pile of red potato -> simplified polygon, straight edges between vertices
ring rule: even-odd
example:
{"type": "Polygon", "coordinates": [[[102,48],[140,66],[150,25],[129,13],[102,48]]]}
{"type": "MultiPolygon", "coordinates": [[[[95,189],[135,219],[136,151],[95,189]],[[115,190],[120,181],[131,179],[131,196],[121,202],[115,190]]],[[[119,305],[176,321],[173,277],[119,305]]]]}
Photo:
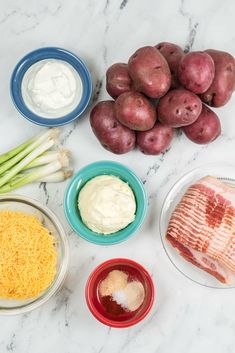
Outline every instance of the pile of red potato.
{"type": "Polygon", "coordinates": [[[235,88],[235,61],[233,56],[226,52],[210,49],[203,51],[193,51],[185,54],[180,47],[172,43],[162,42],[155,46],[146,46],[139,49],[130,57],[128,64],[122,63],[116,63],[107,70],[106,77],[106,90],[114,100],[101,101],[91,110],[90,121],[94,133],[105,149],[117,154],[126,153],[137,146],[144,154],[156,155],[165,151],[169,146],[173,138],[175,128],[181,128],[187,137],[194,142],[200,144],[206,144],[216,139],[221,134],[221,127],[219,117],[207,106],[220,107],[228,102],[235,88]]]}

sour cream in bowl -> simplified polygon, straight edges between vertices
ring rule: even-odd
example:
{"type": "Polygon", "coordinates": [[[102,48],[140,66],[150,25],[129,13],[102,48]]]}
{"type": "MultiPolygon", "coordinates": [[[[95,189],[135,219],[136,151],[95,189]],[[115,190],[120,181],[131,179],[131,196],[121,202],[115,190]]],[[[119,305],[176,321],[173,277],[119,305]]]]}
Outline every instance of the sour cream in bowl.
{"type": "Polygon", "coordinates": [[[46,48],[38,49],[26,55],[16,66],[13,72],[11,82],[11,93],[14,104],[21,114],[29,120],[37,124],[47,126],[57,126],[66,124],[81,116],[89,103],[92,92],[92,83],[90,74],[85,64],[74,54],[66,50],[52,47],[53,48],[46,48]]]}

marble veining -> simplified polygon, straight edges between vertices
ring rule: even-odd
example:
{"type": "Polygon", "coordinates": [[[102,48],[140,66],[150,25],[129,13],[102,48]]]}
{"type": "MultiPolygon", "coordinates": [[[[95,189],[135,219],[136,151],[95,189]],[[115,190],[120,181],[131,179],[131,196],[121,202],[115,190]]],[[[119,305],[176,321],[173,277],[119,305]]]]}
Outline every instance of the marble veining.
{"type": "Polygon", "coordinates": [[[177,132],[173,143],[167,152],[159,156],[144,156],[138,150],[122,156],[113,155],[101,147],[92,132],[88,120],[91,107],[99,100],[110,99],[105,91],[105,69],[115,62],[127,62],[128,58],[138,47],[156,44],[161,41],[171,41],[180,45],[185,51],[215,48],[235,53],[234,18],[235,4],[233,0],[205,0],[201,1],[187,0],[98,0],[75,0],[5,1],[1,0],[0,27],[2,41],[0,63],[0,103],[0,153],[38,132],[42,129],[30,123],[20,116],[13,106],[9,92],[9,82],[12,71],[17,61],[28,52],[42,46],[57,46],[67,48],[83,58],[90,69],[93,80],[93,96],[91,104],[82,119],[62,128],[62,146],[72,151],[73,165],[75,171],[89,163],[102,159],[122,162],[134,170],[140,177],[145,185],[149,201],[149,208],[145,223],[137,234],[124,243],[109,247],[101,247],[85,242],[72,231],[65,218],[63,208],[63,199],[66,183],[58,184],[42,183],[24,187],[16,192],[36,198],[54,211],[61,220],[69,239],[71,257],[68,275],[62,289],[47,303],[37,310],[23,315],[11,317],[0,317],[0,353],[46,353],[54,351],[58,353],[170,353],[233,353],[235,343],[234,290],[217,291],[194,284],[177,272],[168,259],[162,247],[158,227],[159,215],[163,200],[170,187],[186,172],[204,163],[224,161],[234,163],[235,137],[235,98],[231,100],[228,105],[217,110],[221,118],[223,133],[218,140],[207,146],[196,145],[187,140],[182,133],[177,132]],[[91,271],[103,261],[115,257],[129,257],[143,264],[151,273],[156,289],[156,298],[154,306],[148,317],[136,327],[120,330],[106,327],[94,319],[86,306],[84,292],[86,281],[91,271]]]}
{"type": "Polygon", "coordinates": [[[188,52],[192,49],[197,32],[197,28],[199,24],[199,22],[196,22],[194,21],[191,13],[186,11],[185,8],[185,0],[181,0],[181,3],[179,8],[180,14],[188,19],[188,36],[187,41],[184,47],[184,51],[187,53],[188,52]]]}

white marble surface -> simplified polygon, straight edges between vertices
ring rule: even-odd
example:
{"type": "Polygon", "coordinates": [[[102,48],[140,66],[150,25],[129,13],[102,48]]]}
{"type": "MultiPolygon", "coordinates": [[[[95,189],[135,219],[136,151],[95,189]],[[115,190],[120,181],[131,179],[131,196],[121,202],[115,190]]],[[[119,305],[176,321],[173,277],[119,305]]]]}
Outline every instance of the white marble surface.
{"type": "MultiPolygon", "coordinates": [[[[235,307],[235,290],[220,291],[204,288],[192,283],[175,270],[167,258],[161,245],[158,227],[158,216],[164,195],[181,174],[196,166],[213,161],[235,161],[235,99],[233,98],[226,107],[219,109],[223,130],[222,136],[209,146],[199,146],[190,142],[182,135],[176,137],[169,152],[160,157],[147,157],[136,151],[122,156],[113,155],[102,148],[91,132],[88,120],[89,110],[82,120],[63,129],[64,145],[73,151],[75,171],[90,162],[102,159],[112,159],[128,165],[144,180],[149,197],[150,206],[147,219],[141,231],[125,243],[110,247],[101,247],[86,242],[75,235],[67,224],[63,212],[62,201],[66,184],[41,186],[35,185],[21,189],[20,193],[34,197],[47,204],[61,218],[69,237],[71,260],[69,272],[64,288],[46,305],[26,315],[11,317],[0,317],[0,353],[12,352],[21,353],[46,353],[54,351],[58,353],[200,353],[234,353],[235,307]],[[156,302],[149,316],[140,324],[129,329],[110,329],[95,320],[86,307],[84,296],[84,288],[87,277],[96,265],[107,259],[120,256],[132,258],[140,262],[152,273],[157,293],[156,302]]],[[[14,65],[26,52],[42,46],[58,46],[66,48],[80,55],[87,63],[94,79],[94,100],[107,97],[104,87],[104,74],[107,67],[114,62],[127,60],[135,49],[146,44],[152,45],[164,40],[173,41],[185,48],[204,49],[212,47],[227,50],[235,55],[235,27],[234,22],[235,2],[231,0],[111,0],[40,0],[8,1],[0,0],[0,30],[1,36],[0,81],[0,153],[42,129],[23,119],[14,108],[9,93],[9,81],[14,65]]]]}

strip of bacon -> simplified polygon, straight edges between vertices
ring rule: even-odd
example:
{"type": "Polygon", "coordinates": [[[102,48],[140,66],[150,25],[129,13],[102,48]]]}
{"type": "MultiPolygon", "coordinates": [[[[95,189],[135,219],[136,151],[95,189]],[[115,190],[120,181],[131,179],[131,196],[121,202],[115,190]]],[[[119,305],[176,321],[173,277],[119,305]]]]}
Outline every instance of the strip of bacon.
{"type": "Polygon", "coordinates": [[[179,253],[184,259],[203,270],[207,272],[213,276],[218,280],[223,283],[227,283],[231,281],[228,280],[230,279],[225,277],[225,275],[219,272],[221,270],[218,268],[218,264],[217,264],[211,259],[205,256],[203,261],[199,255],[200,254],[198,251],[198,256],[195,256],[191,250],[180,243],[172,237],[169,235],[167,235],[167,239],[171,244],[174,248],[176,248],[179,253]]]}

